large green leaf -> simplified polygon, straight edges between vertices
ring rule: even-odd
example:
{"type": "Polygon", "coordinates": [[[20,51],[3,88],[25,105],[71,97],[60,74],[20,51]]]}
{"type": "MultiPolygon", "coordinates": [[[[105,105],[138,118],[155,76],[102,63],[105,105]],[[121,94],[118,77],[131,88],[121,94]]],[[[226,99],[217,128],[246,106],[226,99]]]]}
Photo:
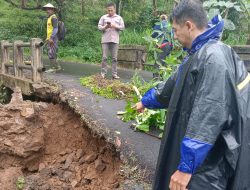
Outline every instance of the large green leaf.
{"type": "Polygon", "coordinates": [[[217,1],[215,0],[208,0],[210,1],[205,1],[203,4],[203,5],[205,8],[209,8],[213,6],[213,5],[217,3],[217,1]]]}
{"type": "Polygon", "coordinates": [[[239,12],[243,12],[243,11],[240,6],[236,5],[238,6],[234,6],[234,9],[239,12]]]}
{"type": "Polygon", "coordinates": [[[224,24],[225,22],[224,27],[225,29],[230,30],[235,30],[236,28],[234,24],[231,20],[227,19],[224,19],[224,24]]]}
{"type": "Polygon", "coordinates": [[[136,125],[136,129],[146,132],[149,132],[149,125],[145,124],[139,124],[141,125],[136,125]]]}
{"type": "Polygon", "coordinates": [[[234,2],[226,2],[225,4],[226,8],[230,8],[234,7],[237,3],[236,2],[232,3],[234,2]]]}
{"type": "Polygon", "coordinates": [[[226,2],[224,1],[220,1],[218,2],[214,5],[221,7],[226,7],[226,2]]]}
{"type": "Polygon", "coordinates": [[[220,14],[220,13],[219,9],[213,8],[209,10],[208,14],[208,18],[211,19],[216,15],[220,14]]]}

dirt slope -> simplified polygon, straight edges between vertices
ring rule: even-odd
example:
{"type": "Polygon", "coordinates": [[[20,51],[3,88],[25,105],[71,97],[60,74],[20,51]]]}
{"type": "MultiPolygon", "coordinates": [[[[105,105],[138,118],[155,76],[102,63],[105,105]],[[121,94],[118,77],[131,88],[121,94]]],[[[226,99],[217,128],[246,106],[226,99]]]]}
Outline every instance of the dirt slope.
{"type": "Polygon", "coordinates": [[[120,184],[124,179],[120,174],[120,168],[121,162],[118,154],[113,147],[102,139],[94,138],[87,128],[80,121],[79,117],[74,114],[71,110],[61,105],[57,105],[42,103],[36,103],[28,101],[23,101],[19,94],[15,95],[10,104],[0,106],[0,190],[14,190],[18,189],[33,190],[68,190],[72,189],[101,190],[107,190],[119,188],[120,184]]]}

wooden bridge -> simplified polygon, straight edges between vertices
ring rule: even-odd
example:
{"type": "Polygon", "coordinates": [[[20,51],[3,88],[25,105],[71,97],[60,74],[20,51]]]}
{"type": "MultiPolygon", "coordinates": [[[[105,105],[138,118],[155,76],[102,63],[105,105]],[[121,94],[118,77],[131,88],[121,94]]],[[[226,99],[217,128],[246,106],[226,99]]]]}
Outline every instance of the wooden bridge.
{"type": "Polygon", "coordinates": [[[1,41],[1,68],[0,79],[3,85],[12,89],[18,86],[22,89],[22,93],[26,95],[31,95],[34,91],[34,84],[40,84],[44,78],[42,76],[45,69],[43,66],[42,57],[42,49],[44,44],[41,39],[37,38],[33,38],[29,41],[31,42],[15,41],[11,43],[7,41],[1,41]],[[24,52],[30,52],[30,60],[26,61],[24,59],[24,52]],[[25,51],[26,49],[27,47],[27,51],[25,51]]]}

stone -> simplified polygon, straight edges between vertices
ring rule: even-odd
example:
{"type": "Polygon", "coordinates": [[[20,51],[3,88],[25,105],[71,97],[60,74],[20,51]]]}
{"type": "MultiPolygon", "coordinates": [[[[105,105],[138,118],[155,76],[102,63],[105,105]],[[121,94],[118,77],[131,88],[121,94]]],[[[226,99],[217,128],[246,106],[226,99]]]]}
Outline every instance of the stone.
{"type": "Polygon", "coordinates": [[[63,179],[65,179],[65,181],[69,181],[69,180],[72,176],[73,175],[72,172],[66,171],[65,171],[63,175],[63,179]]]}
{"type": "Polygon", "coordinates": [[[58,154],[61,156],[63,156],[67,154],[66,150],[63,151],[58,154]]]}
{"type": "Polygon", "coordinates": [[[39,170],[39,165],[37,164],[31,164],[27,166],[26,166],[28,171],[33,172],[35,172],[39,170]]]}
{"type": "Polygon", "coordinates": [[[32,107],[26,107],[28,108],[23,108],[21,111],[20,115],[26,118],[33,118],[35,113],[34,108],[32,107]]]}
{"type": "Polygon", "coordinates": [[[14,91],[12,95],[12,97],[10,103],[11,104],[17,104],[22,102],[23,101],[22,92],[20,87],[15,87],[14,91]]]}
{"type": "Polygon", "coordinates": [[[66,154],[69,154],[73,152],[72,149],[68,148],[67,147],[65,151],[68,153],[66,154]]]}
{"type": "Polygon", "coordinates": [[[65,156],[62,157],[57,160],[58,163],[63,164],[65,163],[67,157],[65,156]]]}
{"type": "Polygon", "coordinates": [[[73,153],[71,153],[67,158],[65,162],[64,169],[68,169],[73,161],[74,157],[75,154],[73,153]]]}
{"type": "Polygon", "coordinates": [[[40,174],[45,177],[48,178],[52,175],[52,171],[51,168],[43,168],[42,170],[41,168],[40,174]]]}
{"type": "Polygon", "coordinates": [[[79,165],[83,164],[85,162],[85,158],[83,157],[79,160],[78,164],[79,162],[79,165]]]}
{"type": "Polygon", "coordinates": [[[120,185],[119,182],[117,182],[111,185],[113,186],[110,187],[115,188],[119,188],[120,185]]]}
{"type": "Polygon", "coordinates": [[[102,172],[106,169],[106,166],[101,159],[97,159],[96,161],[95,159],[95,168],[97,171],[101,173],[102,172]]]}
{"type": "Polygon", "coordinates": [[[62,126],[62,128],[65,124],[63,120],[59,120],[58,122],[58,126],[62,126]]]}
{"type": "Polygon", "coordinates": [[[83,185],[87,185],[91,183],[93,181],[89,179],[83,179],[81,183],[83,185]]]}
{"type": "Polygon", "coordinates": [[[50,185],[46,184],[42,186],[41,189],[44,190],[51,190],[51,189],[50,185]]]}
{"type": "Polygon", "coordinates": [[[70,190],[72,188],[68,186],[69,185],[63,184],[62,189],[65,190],[70,190]]]}
{"type": "Polygon", "coordinates": [[[95,161],[97,157],[97,155],[95,154],[91,154],[87,156],[84,158],[84,163],[90,164],[91,163],[95,161]]]}
{"type": "Polygon", "coordinates": [[[77,181],[75,180],[71,182],[71,186],[74,188],[78,186],[79,185],[77,181]]]}
{"type": "Polygon", "coordinates": [[[78,181],[76,182],[80,182],[82,179],[82,169],[78,166],[76,166],[75,169],[75,179],[78,181]]]}
{"type": "Polygon", "coordinates": [[[86,175],[85,174],[84,179],[87,179],[92,180],[97,178],[97,174],[95,169],[94,171],[92,167],[90,164],[87,168],[86,175]]]}
{"type": "Polygon", "coordinates": [[[83,149],[78,149],[76,153],[76,161],[80,161],[79,160],[84,154],[84,153],[83,149]]]}
{"type": "Polygon", "coordinates": [[[38,171],[40,171],[46,167],[47,166],[43,163],[41,163],[40,162],[38,171]]]}
{"type": "Polygon", "coordinates": [[[63,178],[64,170],[63,170],[59,168],[54,168],[52,171],[52,175],[56,175],[60,178],[63,178]]]}

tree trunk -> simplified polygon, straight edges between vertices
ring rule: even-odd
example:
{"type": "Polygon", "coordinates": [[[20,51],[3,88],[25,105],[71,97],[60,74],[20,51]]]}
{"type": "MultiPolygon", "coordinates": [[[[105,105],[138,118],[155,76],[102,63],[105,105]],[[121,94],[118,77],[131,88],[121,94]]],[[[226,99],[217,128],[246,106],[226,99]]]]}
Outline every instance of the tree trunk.
{"type": "Polygon", "coordinates": [[[85,14],[85,0],[81,0],[81,15],[84,16],[85,14]]]}
{"type": "Polygon", "coordinates": [[[21,7],[26,7],[26,0],[21,0],[21,7]]]}
{"type": "Polygon", "coordinates": [[[153,0],[152,2],[153,6],[153,16],[157,16],[157,0],[153,0]]]}
{"type": "MultiPolygon", "coordinates": [[[[248,22],[248,32],[249,36],[248,34],[248,39],[246,43],[246,45],[250,45],[250,23],[248,22]]],[[[250,17],[250,14],[248,17],[248,21],[249,21],[250,17]]]]}
{"type": "Polygon", "coordinates": [[[38,7],[42,6],[41,5],[41,1],[40,0],[36,0],[37,6],[38,7]]]}
{"type": "Polygon", "coordinates": [[[122,0],[119,0],[118,11],[118,15],[121,15],[122,13],[122,0]]]}

